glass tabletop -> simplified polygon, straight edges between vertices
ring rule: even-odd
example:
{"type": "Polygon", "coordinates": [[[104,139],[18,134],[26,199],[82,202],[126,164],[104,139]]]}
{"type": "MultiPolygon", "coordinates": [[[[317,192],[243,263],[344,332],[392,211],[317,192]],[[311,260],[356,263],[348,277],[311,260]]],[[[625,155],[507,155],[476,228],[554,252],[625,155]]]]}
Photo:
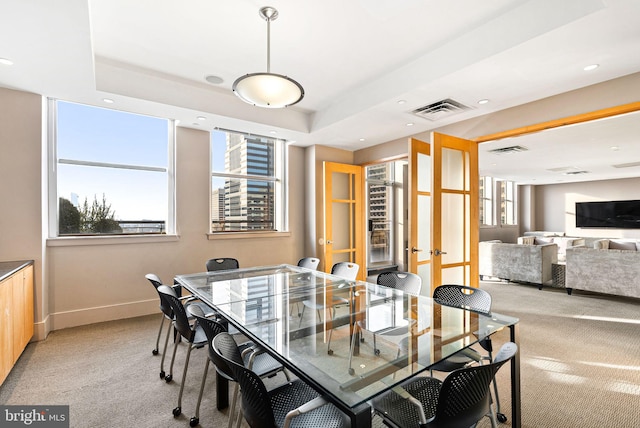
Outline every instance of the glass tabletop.
{"type": "Polygon", "coordinates": [[[175,277],[176,281],[208,304],[214,306],[241,301],[249,302],[258,300],[269,296],[287,294],[303,296],[305,290],[321,287],[329,290],[333,288],[337,289],[346,288],[355,281],[348,281],[342,278],[321,272],[291,265],[278,265],[274,266],[226,270],[180,275],[175,277]]]}
{"type": "Polygon", "coordinates": [[[350,407],[364,403],[380,393],[425,370],[435,363],[518,321],[514,318],[497,314],[481,314],[437,304],[429,297],[415,297],[394,289],[359,281],[349,281],[324,273],[286,265],[274,267],[181,276],[177,278],[187,289],[211,305],[242,332],[280,359],[297,375],[320,388],[350,407]],[[306,306],[305,311],[294,310],[297,305],[306,306]]]}

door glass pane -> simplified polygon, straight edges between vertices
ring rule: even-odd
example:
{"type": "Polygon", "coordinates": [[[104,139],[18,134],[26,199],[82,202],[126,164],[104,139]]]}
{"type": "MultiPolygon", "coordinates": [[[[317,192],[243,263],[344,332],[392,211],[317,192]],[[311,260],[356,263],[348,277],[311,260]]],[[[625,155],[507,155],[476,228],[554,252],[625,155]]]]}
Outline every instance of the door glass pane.
{"type": "Polygon", "coordinates": [[[470,165],[470,161],[469,152],[464,152],[465,161],[464,164],[464,169],[465,175],[464,173],[465,185],[464,190],[466,191],[470,191],[470,170],[469,172],[470,165]]]}
{"type": "Polygon", "coordinates": [[[335,202],[332,205],[332,211],[333,215],[332,222],[333,228],[332,233],[333,249],[336,250],[345,249],[349,248],[350,243],[349,220],[349,208],[351,204],[335,202]]]}
{"type": "Polygon", "coordinates": [[[447,253],[442,255],[442,264],[454,263],[463,261],[464,239],[464,216],[463,195],[457,194],[443,193],[441,198],[442,202],[442,246],[441,250],[447,253]]]}
{"type": "Polygon", "coordinates": [[[332,192],[331,199],[349,199],[349,174],[343,173],[334,172],[332,175],[332,192]]]}
{"type": "Polygon", "coordinates": [[[459,190],[463,190],[464,177],[463,160],[462,156],[463,152],[447,148],[442,148],[442,186],[444,189],[459,190]]]}
{"type": "Polygon", "coordinates": [[[417,171],[418,178],[417,182],[418,192],[431,192],[431,175],[432,177],[431,168],[431,157],[420,152],[417,156],[418,172],[417,171]]]}
{"type": "MultiPolygon", "coordinates": [[[[469,194],[466,194],[464,198],[465,202],[465,210],[464,214],[465,218],[464,220],[465,224],[465,243],[471,243],[470,230],[471,232],[471,222],[470,224],[471,218],[470,211],[471,207],[470,204],[471,200],[469,194]]],[[[465,245],[465,261],[470,261],[470,249],[471,245],[465,245]]]]}
{"type": "MultiPolygon", "coordinates": [[[[333,256],[333,264],[341,262],[351,262],[353,261],[352,257],[354,257],[353,253],[351,252],[345,252],[343,253],[334,253],[333,256]]],[[[330,269],[330,267],[327,268],[330,269]]]]}
{"type": "Polygon", "coordinates": [[[431,243],[431,198],[430,196],[418,195],[418,216],[419,226],[418,224],[417,248],[423,250],[417,253],[418,262],[424,261],[430,259],[431,243]]]}
{"type": "Polygon", "coordinates": [[[422,265],[418,265],[417,273],[421,277],[422,281],[421,294],[426,296],[430,296],[431,290],[431,272],[430,274],[431,268],[431,264],[424,264],[422,265]]]}
{"type": "Polygon", "coordinates": [[[456,266],[458,267],[446,268],[442,269],[442,284],[458,284],[463,285],[465,284],[464,277],[464,266],[456,266]]]}

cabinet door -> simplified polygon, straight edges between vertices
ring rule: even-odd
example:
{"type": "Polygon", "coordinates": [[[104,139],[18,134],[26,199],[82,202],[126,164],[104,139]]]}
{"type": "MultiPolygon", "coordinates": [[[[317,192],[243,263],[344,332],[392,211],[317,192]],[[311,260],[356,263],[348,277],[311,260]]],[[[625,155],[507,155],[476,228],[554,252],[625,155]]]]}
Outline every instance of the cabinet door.
{"type": "Polygon", "coordinates": [[[23,285],[24,307],[24,325],[22,346],[21,349],[24,349],[31,339],[33,335],[34,329],[34,270],[33,266],[29,266],[23,269],[24,277],[23,285]]]}
{"type": "Polygon", "coordinates": [[[24,325],[24,314],[25,310],[24,297],[24,282],[23,271],[20,271],[12,276],[13,282],[12,286],[13,292],[11,304],[12,315],[11,315],[13,326],[12,336],[13,346],[12,363],[18,359],[23,349],[24,325]]]}
{"type": "Polygon", "coordinates": [[[13,355],[13,334],[12,311],[12,305],[13,275],[0,283],[0,383],[3,382],[13,365],[14,360],[13,355]]]}

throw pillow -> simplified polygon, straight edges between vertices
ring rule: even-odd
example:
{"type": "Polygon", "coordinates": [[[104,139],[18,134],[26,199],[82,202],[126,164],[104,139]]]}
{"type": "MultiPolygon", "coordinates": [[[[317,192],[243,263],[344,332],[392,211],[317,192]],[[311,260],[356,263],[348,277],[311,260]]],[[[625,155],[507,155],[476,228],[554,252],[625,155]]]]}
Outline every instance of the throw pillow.
{"type": "Polygon", "coordinates": [[[609,245],[609,249],[627,250],[636,251],[636,243],[632,241],[626,241],[610,240],[609,245]]]}

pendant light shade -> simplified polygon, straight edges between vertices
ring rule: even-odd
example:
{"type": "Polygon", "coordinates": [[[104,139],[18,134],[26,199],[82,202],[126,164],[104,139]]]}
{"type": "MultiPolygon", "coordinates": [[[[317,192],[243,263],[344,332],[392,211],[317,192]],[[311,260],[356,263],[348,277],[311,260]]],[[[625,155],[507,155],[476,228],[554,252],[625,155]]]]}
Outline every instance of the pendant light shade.
{"type": "Polygon", "coordinates": [[[270,7],[264,7],[260,9],[260,16],[267,21],[267,71],[255,73],[247,74],[237,79],[233,84],[232,88],[234,92],[239,98],[248,103],[256,106],[268,108],[283,108],[298,103],[304,96],[304,90],[300,84],[294,80],[286,76],[270,72],[270,22],[276,19],[278,15],[277,9],[270,7]]]}

